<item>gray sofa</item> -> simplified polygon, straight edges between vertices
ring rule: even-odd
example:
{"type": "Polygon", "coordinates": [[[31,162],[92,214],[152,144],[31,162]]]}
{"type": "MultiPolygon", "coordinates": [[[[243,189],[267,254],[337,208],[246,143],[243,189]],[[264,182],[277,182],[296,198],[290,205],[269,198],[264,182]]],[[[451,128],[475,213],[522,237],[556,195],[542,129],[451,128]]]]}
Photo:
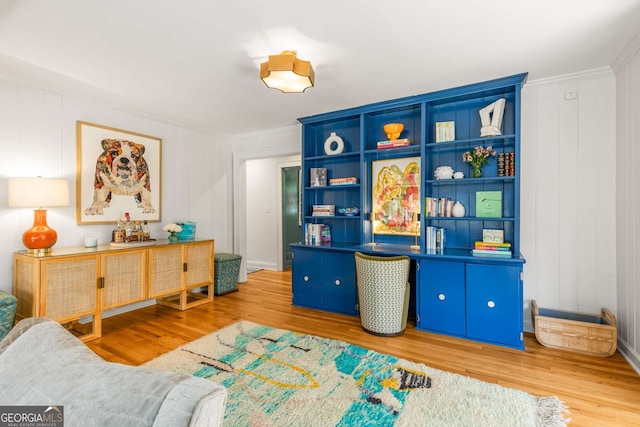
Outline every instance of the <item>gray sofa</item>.
{"type": "Polygon", "coordinates": [[[177,427],[182,426],[222,426],[227,393],[225,388],[208,380],[170,372],[106,362],[55,321],[41,318],[27,318],[18,323],[0,343],[0,405],[63,406],[65,427],[106,426],[122,427],[131,426],[177,427]]]}

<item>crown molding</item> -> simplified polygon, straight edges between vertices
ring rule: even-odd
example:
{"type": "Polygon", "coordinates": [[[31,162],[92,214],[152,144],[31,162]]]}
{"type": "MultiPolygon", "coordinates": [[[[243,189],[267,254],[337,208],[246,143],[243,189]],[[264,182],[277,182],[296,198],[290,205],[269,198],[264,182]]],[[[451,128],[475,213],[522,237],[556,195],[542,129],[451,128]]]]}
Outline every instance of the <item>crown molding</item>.
{"type": "Polygon", "coordinates": [[[616,75],[617,75],[640,50],[640,31],[638,31],[634,37],[629,41],[625,47],[618,55],[614,60],[611,66],[616,75]]]}
{"type": "Polygon", "coordinates": [[[533,80],[529,80],[525,83],[525,87],[544,85],[568,81],[571,80],[588,78],[607,77],[613,77],[614,75],[612,68],[608,66],[568,74],[533,80]]]}

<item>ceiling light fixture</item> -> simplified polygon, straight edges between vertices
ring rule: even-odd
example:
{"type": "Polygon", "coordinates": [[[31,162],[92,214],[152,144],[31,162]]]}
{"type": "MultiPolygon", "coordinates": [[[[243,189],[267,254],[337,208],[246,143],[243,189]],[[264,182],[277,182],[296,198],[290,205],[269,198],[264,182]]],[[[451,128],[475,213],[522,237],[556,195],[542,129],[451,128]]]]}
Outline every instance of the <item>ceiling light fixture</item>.
{"type": "Polygon", "coordinates": [[[306,88],[314,86],[314,71],[310,62],[303,60],[297,58],[295,51],[284,51],[279,55],[271,55],[267,62],[261,63],[260,70],[260,77],[269,88],[277,89],[285,93],[299,93],[304,92],[306,88]]]}

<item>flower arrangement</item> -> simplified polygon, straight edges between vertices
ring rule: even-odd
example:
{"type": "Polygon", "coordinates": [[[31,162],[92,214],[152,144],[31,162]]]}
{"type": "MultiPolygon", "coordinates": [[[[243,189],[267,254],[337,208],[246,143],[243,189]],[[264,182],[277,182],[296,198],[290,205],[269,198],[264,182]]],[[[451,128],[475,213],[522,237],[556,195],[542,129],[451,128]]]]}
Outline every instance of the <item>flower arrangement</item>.
{"type": "Polygon", "coordinates": [[[182,231],[182,227],[179,225],[175,223],[164,225],[163,230],[170,233],[168,238],[170,242],[174,242],[178,240],[177,236],[177,232],[178,233],[182,231]]]}
{"type": "Polygon", "coordinates": [[[175,223],[170,223],[172,224],[168,224],[163,227],[163,230],[168,232],[171,233],[178,233],[182,231],[182,227],[179,225],[175,223]]]}
{"type": "Polygon", "coordinates": [[[472,168],[472,175],[474,178],[478,178],[482,176],[482,172],[481,167],[489,160],[489,156],[496,156],[496,152],[493,150],[492,146],[487,146],[486,148],[482,146],[476,146],[473,151],[467,151],[461,155],[464,162],[471,164],[472,168]]]}

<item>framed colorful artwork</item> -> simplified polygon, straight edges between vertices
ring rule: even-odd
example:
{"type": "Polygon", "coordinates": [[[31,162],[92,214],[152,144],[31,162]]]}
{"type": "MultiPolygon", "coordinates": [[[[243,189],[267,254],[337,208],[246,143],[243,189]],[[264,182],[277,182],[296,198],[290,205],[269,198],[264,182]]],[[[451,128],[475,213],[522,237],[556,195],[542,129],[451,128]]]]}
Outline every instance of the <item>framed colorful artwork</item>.
{"type": "Polygon", "coordinates": [[[420,157],[406,158],[372,161],[372,198],[373,234],[389,234],[415,236],[420,234],[419,218],[421,201],[420,192],[420,157]]]}
{"type": "Polygon", "coordinates": [[[161,139],[142,134],[90,123],[78,121],[76,126],[77,134],[77,142],[76,215],[78,224],[89,224],[112,223],[124,217],[125,212],[129,212],[132,220],[158,222],[161,218],[161,139]]]}

